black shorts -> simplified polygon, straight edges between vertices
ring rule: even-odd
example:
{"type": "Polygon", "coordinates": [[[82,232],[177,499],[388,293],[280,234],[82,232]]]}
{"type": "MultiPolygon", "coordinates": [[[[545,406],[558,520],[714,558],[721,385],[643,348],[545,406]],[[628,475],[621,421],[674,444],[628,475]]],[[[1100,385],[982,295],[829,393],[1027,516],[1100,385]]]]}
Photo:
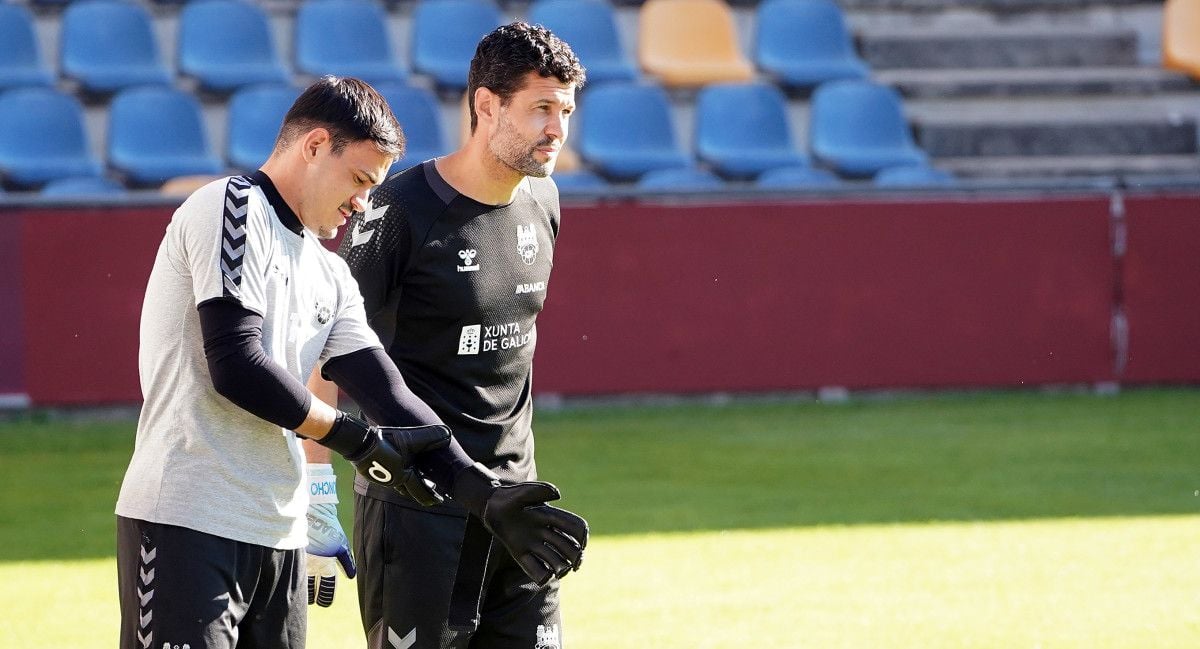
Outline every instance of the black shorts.
{"type": "Polygon", "coordinates": [[[117,516],[117,566],[121,616],[120,649],[183,649],[304,649],[306,636],[307,598],[303,549],[279,550],[219,537],[182,527],[154,523],[117,516]]]}
{"type": "Polygon", "coordinates": [[[355,493],[355,550],[359,573],[357,578],[362,619],[370,649],[561,649],[561,633],[558,580],[553,580],[541,589],[531,582],[499,542],[492,544],[483,581],[478,628],[472,632],[452,627],[447,623],[451,597],[459,563],[466,518],[387,502],[355,493]]]}

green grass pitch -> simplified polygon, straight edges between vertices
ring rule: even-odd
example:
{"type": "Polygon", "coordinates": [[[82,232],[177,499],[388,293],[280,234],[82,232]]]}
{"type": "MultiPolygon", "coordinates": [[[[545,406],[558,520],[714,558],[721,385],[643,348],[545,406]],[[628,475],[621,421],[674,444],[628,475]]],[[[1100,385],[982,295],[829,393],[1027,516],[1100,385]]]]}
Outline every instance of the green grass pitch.
{"type": "MultiPolygon", "coordinates": [[[[565,644],[569,649],[794,647],[933,648],[1192,648],[1200,645],[1200,390],[1135,390],[1113,396],[1019,393],[948,394],[832,405],[798,402],[620,408],[600,406],[540,412],[536,420],[540,474],[564,489],[564,505],[588,517],[593,534],[583,569],[564,580],[565,644]]],[[[132,422],[85,423],[44,419],[0,422],[0,580],[8,597],[0,610],[0,649],[115,647],[117,626],[113,502],[133,442],[132,422]]],[[[334,608],[310,614],[310,648],[326,649],[363,647],[352,582],[341,582],[334,608]]],[[[352,515],[348,492],[341,513],[348,527],[352,515]]]]}

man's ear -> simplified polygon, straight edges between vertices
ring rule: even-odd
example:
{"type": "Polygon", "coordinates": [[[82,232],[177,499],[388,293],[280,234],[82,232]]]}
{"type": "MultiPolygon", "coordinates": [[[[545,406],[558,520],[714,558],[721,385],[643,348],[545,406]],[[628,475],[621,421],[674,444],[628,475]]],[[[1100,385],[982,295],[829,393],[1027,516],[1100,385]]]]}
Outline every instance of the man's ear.
{"type": "Polygon", "coordinates": [[[330,144],[331,140],[331,136],[328,130],[322,127],[318,127],[311,130],[305,135],[302,141],[301,153],[305,161],[310,163],[314,161],[322,149],[330,144]]]}
{"type": "Polygon", "coordinates": [[[481,86],[475,90],[474,102],[477,121],[477,125],[486,122],[490,123],[495,120],[500,105],[499,96],[494,93],[489,89],[481,86]]]}

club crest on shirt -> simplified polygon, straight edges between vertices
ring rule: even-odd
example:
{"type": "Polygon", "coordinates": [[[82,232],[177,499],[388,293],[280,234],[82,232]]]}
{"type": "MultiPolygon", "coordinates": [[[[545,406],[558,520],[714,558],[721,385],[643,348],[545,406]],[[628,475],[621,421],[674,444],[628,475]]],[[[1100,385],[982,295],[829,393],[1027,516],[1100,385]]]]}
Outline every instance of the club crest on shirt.
{"type": "Polygon", "coordinates": [[[561,645],[558,627],[555,623],[550,625],[538,625],[536,632],[536,642],[535,649],[560,649],[561,645]]]}
{"type": "Polygon", "coordinates": [[[516,225],[517,235],[517,250],[523,262],[527,265],[531,265],[535,262],[539,247],[536,231],[533,224],[516,225]]]}
{"type": "Polygon", "coordinates": [[[315,305],[314,309],[316,322],[322,326],[328,323],[332,315],[332,309],[327,305],[318,301],[315,305]]]}

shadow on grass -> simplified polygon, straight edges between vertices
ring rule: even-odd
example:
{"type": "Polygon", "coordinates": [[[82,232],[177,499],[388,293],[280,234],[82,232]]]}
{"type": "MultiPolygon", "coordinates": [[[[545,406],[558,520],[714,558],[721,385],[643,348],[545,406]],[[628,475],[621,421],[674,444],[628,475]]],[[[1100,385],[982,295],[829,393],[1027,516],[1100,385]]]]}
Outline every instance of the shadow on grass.
{"type": "MultiPolygon", "coordinates": [[[[561,504],[587,517],[595,535],[876,523],[1176,514],[1200,510],[1200,477],[1194,465],[1200,454],[1200,390],[1146,390],[1109,397],[1021,393],[949,395],[830,405],[811,403],[746,403],[724,406],[683,405],[649,408],[582,408],[540,413],[536,419],[540,476],[558,484],[566,495],[561,504]]],[[[5,561],[111,557],[114,544],[114,502],[133,444],[134,422],[70,423],[27,421],[0,424],[0,470],[9,481],[0,498],[0,541],[5,561]]],[[[349,480],[342,480],[342,518],[348,530],[352,513],[349,480]]]]}

